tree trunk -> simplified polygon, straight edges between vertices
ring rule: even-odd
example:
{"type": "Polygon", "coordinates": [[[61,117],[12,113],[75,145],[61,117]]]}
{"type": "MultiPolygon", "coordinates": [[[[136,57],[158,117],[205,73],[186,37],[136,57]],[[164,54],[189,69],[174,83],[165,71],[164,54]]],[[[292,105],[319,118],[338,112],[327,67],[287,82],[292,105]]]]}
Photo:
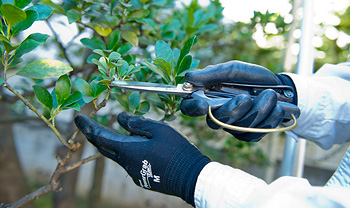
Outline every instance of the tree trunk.
{"type": "Polygon", "coordinates": [[[102,188],[103,178],[105,163],[105,157],[100,157],[95,160],[95,163],[94,172],[92,186],[89,193],[89,208],[100,208],[101,206],[101,196],[102,188]]]}
{"type": "MultiPolygon", "coordinates": [[[[5,123],[0,125],[0,183],[1,187],[0,192],[0,204],[3,203],[7,204],[12,203],[18,200],[23,197],[30,192],[29,188],[26,182],[24,174],[21,168],[14,142],[12,127],[12,123],[5,123]]],[[[9,108],[7,103],[0,101],[0,117],[3,119],[9,119],[9,108]]],[[[24,206],[29,208],[33,207],[32,202],[24,206]]]]}

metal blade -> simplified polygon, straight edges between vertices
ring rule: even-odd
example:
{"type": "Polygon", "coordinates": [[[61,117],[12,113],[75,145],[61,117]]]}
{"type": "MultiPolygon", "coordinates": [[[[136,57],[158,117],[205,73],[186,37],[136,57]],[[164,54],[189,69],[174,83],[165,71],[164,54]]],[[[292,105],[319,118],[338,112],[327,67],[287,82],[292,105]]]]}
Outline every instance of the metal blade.
{"type": "Polygon", "coordinates": [[[173,94],[178,96],[183,97],[187,95],[192,94],[193,91],[189,90],[184,90],[183,88],[183,84],[179,84],[176,86],[172,85],[168,85],[156,83],[141,82],[131,81],[113,81],[111,85],[109,86],[122,89],[136,91],[146,92],[150,92],[162,94],[173,94]]]}

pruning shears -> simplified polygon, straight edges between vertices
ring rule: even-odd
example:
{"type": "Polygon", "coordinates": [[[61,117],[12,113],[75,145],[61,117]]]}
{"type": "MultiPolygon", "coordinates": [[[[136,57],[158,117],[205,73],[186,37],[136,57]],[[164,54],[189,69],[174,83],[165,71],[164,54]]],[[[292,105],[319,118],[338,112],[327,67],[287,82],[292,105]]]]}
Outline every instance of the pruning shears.
{"type": "Polygon", "coordinates": [[[210,86],[198,86],[191,84],[193,83],[186,82],[182,84],[174,85],[170,85],[155,83],[131,81],[113,81],[109,86],[127,90],[145,92],[151,92],[161,94],[171,94],[185,98],[193,98],[204,99],[209,105],[208,115],[217,124],[225,128],[239,131],[263,133],[286,131],[290,130],[296,127],[297,124],[296,119],[300,116],[300,111],[298,107],[291,103],[294,96],[293,88],[286,85],[255,85],[251,84],[225,83],[217,84],[210,86]],[[273,129],[251,128],[235,126],[224,123],[216,119],[210,110],[219,107],[230,100],[234,97],[240,94],[244,94],[249,95],[252,99],[258,95],[265,89],[272,89],[277,93],[278,99],[278,104],[286,111],[284,119],[293,119],[293,124],[286,127],[273,129]]]}

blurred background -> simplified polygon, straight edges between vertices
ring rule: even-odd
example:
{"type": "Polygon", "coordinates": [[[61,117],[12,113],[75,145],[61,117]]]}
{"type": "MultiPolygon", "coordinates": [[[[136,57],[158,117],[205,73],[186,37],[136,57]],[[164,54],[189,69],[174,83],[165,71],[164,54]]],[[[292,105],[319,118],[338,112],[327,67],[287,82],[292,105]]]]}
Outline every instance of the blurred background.
{"type": "MultiPolygon", "coordinates": [[[[154,45],[157,40],[164,40],[174,47],[180,47],[189,36],[195,34],[198,40],[191,51],[192,56],[199,61],[198,69],[210,65],[233,60],[239,60],[262,65],[276,73],[287,72],[295,72],[298,62],[298,56],[302,47],[299,42],[302,35],[302,18],[306,15],[303,0],[247,0],[243,1],[233,0],[133,0],[122,1],[139,8],[143,7],[150,11],[146,15],[128,25],[129,29],[138,31],[139,44],[129,52],[134,58],[135,63],[142,59],[154,57],[154,45]],[[135,27],[137,21],[142,22],[142,27],[135,27]]],[[[6,92],[2,92],[0,115],[0,131],[4,138],[0,143],[0,177],[5,177],[10,174],[16,178],[0,185],[8,190],[18,185],[23,192],[8,198],[0,198],[0,202],[11,202],[47,183],[57,164],[56,157],[64,154],[64,149],[53,133],[20,102],[16,99],[6,99],[6,92]],[[5,167],[5,163],[14,166],[16,171],[10,173],[5,167]]],[[[108,159],[100,158],[61,176],[62,191],[55,193],[49,193],[35,200],[27,207],[65,207],[118,207],[122,208],[135,207],[163,208],[172,207],[190,207],[180,199],[144,190],[136,186],[120,166],[108,159]]],[[[185,135],[205,154],[213,160],[244,170],[269,182],[280,176],[286,139],[286,133],[269,134],[258,143],[241,142],[224,132],[211,130],[207,126],[204,118],[188,118],[177,111],[176,118],[167,121],[185,135]]],[[[45,21],[37,22],[19,35],[19,39],[23,39],[29,34],[37,32],[50,35],[46,44],[33,52],[22,57],[24,61],[21,65],[25,65],[33,60],[47,58],[60,60],[72,66],[76,77],[89,77],[97,67],[86,61],[92,52],[79,40],[104,35],[89,27],[87,23],[97,20],[90,17],[80,21],[74,21],[73,8],[79,1],[70,0],[34,1],[43,4],[59,5],[63,10],[55,8],[53,14],[45,21]]],[[[350,41],[350,0],[319,0],[307,11],[312,14],[311,28],[313,32],[312,38],[308,40],[312,47],[312,54],[304,54],[312,63],[313,71],[317,71],[325,63],[337,64],[348,60],[350,41]]],[[[304,158],[302,176],[308,179],[312,185],[324,185],[338,166],[349,144],[336,145],[329,150],[324,150],[312,143],[307,143],[304,158]]],[[[94,118],[101,123],[116,129],[121,128],[115,123],[117,114],[123,110],[116,98],[110,100],[107,104],[94,118]]],[[[71,110],[63,112],[56,117],[57,128],[65,135],[71,135],[75,129],[72,120],[77,113],[87,114],[92,107],[88,104],[79,112],[71,110]]],[[[9,80],[31,100],[35,103],[31,89],[32,83],[41,81],[22,78],[9,80]]],[[[80,141],[84,146],[71,160],[78,160],[97,152],[80,134],[80,141]]],[[[159,109],[153,108],[143,116],[159,120],[162,116],[159,109]]],[[[111,1],[80,1],[108,5],[111,1]]],[[[99,20],[101,24],[109,24],[107,20],[99,20]]],[[[294,168],[290,175],[296,175],[294,168]]]]}

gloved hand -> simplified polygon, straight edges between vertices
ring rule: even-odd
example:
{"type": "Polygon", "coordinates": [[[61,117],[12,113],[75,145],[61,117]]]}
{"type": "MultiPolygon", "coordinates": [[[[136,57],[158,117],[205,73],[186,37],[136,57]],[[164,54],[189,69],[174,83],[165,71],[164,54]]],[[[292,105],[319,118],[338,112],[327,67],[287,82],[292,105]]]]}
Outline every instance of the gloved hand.
{"type": "Polygon", "coordinates": [[[163,193],[180,197],[188,203],[194,206],[194,195],[195,185],[199,174],[205,165],[210,162],[209,158],[205,156],[183,136],[165,123],[155,121],[147,119],[124,112],[118,115],[118,123],[125,129],[131,133],[130,135],[121,134],[102,126],[86,116],[82,115],[78,115],[75,119],[76,125],[92,144],[105,156],[113,160],[123,167],[133,180],[135,184],[144,188],[163,193]]]}
{"type": "MultiPolygon", "coordinates": [[[[238,126],[256,128],[275,128],[282,122],[285,112],[283,108],[277,104],[277,95],[275,91],[267,89],[260,93],[256,98],[252,99],[247,95],[242,94],[235,97],[217,109],[212,110],[214,117],[225,123],[238,126]]],[[[219,84],[224,82],[229,83],[251,84],[268,85],[289,85],[295,89],[294,83],[288,76],[276,74],[261,66],[238,61],[230,61],[230,62],[209,66],[199,71],[189,72],[185,75],[186,81],[198,86],[211,86],[215,84],[219,84]]],[[[209,105],[205,100],[191,98],[183,100],[180,107],[183,114],[193,117],[201,116],[207,114],[209,105]]],[[[240,140],[251,142],[259,141],[267,133],[253,133],[236,131],[228,129],[223,129],[240,140]]],[[[214,129],[221,128],[207,116],[207,120],[208,126],[214,129]]],[[[296,90],[294,90],[293,104],[297,105],[297,99],[296,90]]]]}

